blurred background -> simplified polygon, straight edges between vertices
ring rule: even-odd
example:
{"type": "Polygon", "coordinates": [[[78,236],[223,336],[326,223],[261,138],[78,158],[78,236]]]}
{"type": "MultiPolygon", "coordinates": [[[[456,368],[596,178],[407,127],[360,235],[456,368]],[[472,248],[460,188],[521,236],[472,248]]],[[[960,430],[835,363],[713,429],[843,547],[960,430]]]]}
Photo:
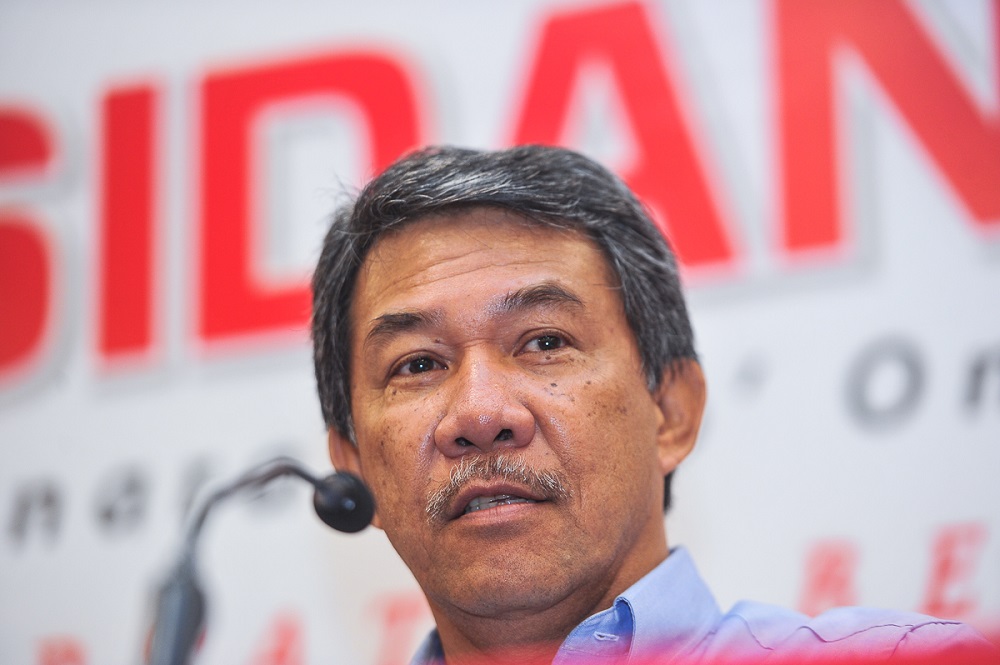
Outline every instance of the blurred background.
{"type": "MultiPolygon", "coordinates": [[[[308,279],[330,211],[395,156],[426,142],[493,148],[524,142],[561,143],[584,151],[622,174],[651,207],[681,257],[711,398],[700,446],[678,474],[668,528],[671,545],[687,545],[723,607],[746,597],[815,613],[842,603],[887,606],[958,618],[1000,638],[1000,30],[1000,5],[986,0],[555,2],[458,3],[189,0],[0,0],[0,662],[48,665],[139,663],[154,590],[175,557],[184,516],[206,489],[275,454],[294,454],[316,470],[330,469],[310,361],[308,279]]],[[[200,661],[250,664],[405,663],[432,623],[419,591],[381,533],[335,534],[314,518],[306,489],[283,484],[214,512],[201,545],[201,569],[211,605],[200,661]]]]}

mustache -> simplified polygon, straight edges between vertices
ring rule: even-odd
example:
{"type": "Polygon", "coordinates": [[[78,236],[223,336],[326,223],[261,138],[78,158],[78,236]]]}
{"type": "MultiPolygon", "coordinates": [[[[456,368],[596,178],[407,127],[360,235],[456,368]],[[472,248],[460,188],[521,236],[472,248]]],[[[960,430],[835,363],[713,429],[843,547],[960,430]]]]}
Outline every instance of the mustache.
{"type": "Polygon", "coordinates": [[[572,495],[566,475],[556,470],[536,470],[529,465],[523,456],[498,454],[493,456],[471,456],[463,458],[457,466],[453,467],[448,481],[429,496],[425,513],[434,521],[448,521],[450,506],[471,480],[492,481],[499,480],[523,487],[536,496],[541,496],[550,501],[559,501],[569,499],[572,495]]]}

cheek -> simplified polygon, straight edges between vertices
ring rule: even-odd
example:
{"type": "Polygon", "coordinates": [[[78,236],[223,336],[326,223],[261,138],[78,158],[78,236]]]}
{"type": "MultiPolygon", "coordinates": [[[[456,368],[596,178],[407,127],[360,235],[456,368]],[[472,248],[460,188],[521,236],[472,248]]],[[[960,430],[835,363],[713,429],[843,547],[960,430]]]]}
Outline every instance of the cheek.
{"type": "Polygon", "coordinates": [[[581,490],[594,500],[618,502],[629,487],[645,492],[648,481],[655,481],[658,473],[656,450],[656,421],[649,396],[644,390],[637,392],[632,385],[609,378],[584,381],[576,390],[576,397],[571,406],[560,414],[559,422],[553,423],[553,428],[564,443],[564,463],[568,471],[577,474],[581,481],[581,490]]]}
{"type": "Polygon", "coordinates": [[[421,473],[415,459],[402,455],[400,443],[381,437],[367,441],[367,454],[361,455],[362,471],[374,497],[380,526],[393,541],[401,530],[414,527],[418,522],[417,516],[423,513],[426,500],[426,473],[421,480],[421,473]]]}
{"type": "Polygon", "coordinates": [[[376,413],[369,411],[363,424],[358,422],[357,435],[362,452],[361,457],[361,469],[376,498],[382,519],[392,519],[394,514],[426,500],[428,478],[434,450],[432,437],[433,427],[426,415],[426,411],[409,404],[392,404],[390,400],[386,400],[385,408],[378,409],[376,413]]]}

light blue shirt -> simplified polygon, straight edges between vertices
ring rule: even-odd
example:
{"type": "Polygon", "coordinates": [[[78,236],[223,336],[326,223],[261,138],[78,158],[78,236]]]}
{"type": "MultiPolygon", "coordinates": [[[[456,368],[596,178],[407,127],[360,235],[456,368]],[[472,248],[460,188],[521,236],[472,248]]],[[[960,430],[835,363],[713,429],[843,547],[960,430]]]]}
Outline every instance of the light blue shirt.
{"type": "MultiPolygon", "coordinates": [[[[746,601],[739,602],[727,613],[722,613],[684,548],[676,548],[661,564],[615,599],[613,606],[586,619],[568,635],[554,658],[553,665],[568,665],[581,662],[696,663],[701,661],[718,662],[733,658],[757,661],[773,656],[781,658],[911,658],[971,650],[978,654],[993,647],[980,635],[966,625],[913,613],[853,607],[831,610],[814,618],[781,607],[746,601]]],[[[443,652],[437,632],[433,631],[415,655],[411,665],[426,665],[443,662],[443,652]]]]}

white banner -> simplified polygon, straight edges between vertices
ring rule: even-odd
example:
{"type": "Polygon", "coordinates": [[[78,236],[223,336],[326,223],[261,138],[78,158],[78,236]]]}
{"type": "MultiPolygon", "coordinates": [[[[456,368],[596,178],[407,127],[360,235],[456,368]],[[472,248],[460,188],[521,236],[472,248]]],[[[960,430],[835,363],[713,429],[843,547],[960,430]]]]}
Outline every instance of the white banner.
{"type": "MultiPolygon", "coordinates": [[[[276,453],[294,454],[317,470],[330,469],[309,356],[308,279],[330,211],[375,171],[415,145],[440,142],[496,149],[517,142],[557,142],[578,148],[618,170],[650,205],[683,260],[699,349],[709,381],[709,409],[699,447],[678,473],[667,531],[672,545],[686,544],[724,607],[744,597],[818,612],[837,603],[888,606],[962,619],[1000,638],[1000,183],[1000,6],[986,0],[943,2],[583,2],[427,3],[8,1],[0,3],[0,662],[54,665],[123,664],[140,661],[153,591],[175,557],[186,510],[208,487],[276,453]]],[[[419,590],[380,532],[336,535],[314,518],[305,489],[285,484],[251,502],[223,507],[210,517],[199,560],[211,607],[200,662],[263,664],[405,663],[432,623],[419,590]]]]}

